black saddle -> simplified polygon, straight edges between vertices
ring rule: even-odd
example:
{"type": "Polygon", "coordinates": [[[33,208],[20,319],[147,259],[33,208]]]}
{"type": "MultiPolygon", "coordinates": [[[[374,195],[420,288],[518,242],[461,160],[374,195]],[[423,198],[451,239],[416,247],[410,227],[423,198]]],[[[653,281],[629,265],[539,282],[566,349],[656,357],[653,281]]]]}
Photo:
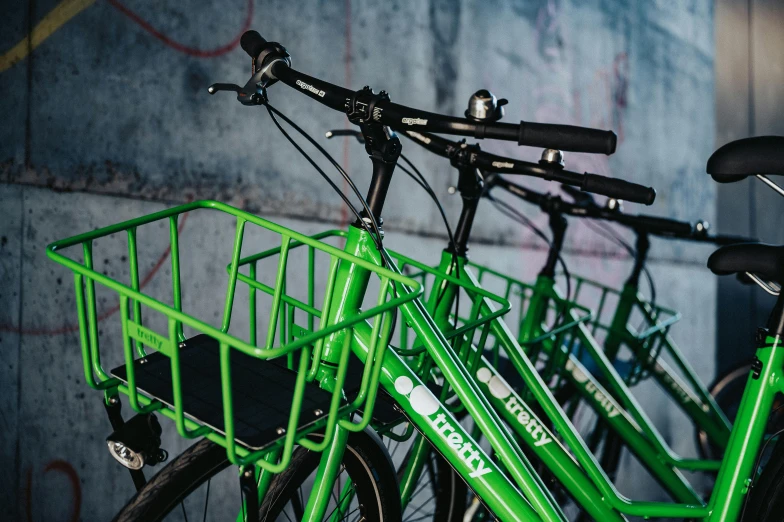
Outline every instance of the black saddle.
{"type": "Polygon", "coordinates": [[[751,175],[761,174],[784,175],[784,136],[760,136],[733,141],[721,147],[712,154],[707,163],[707,171],[715,181],[722,183],[728,183],[741,180],[751,175]]]}
{"type": "Polygon", "coordinates": [[[718,275],[725,275],[748,272],[755,274],[768,281],[772,281],[784,286],[784,246],[776,246],[759,243],[744,243],[724,246],[715,251],[709,258],[707,265],[712,272],[718,275]]]}

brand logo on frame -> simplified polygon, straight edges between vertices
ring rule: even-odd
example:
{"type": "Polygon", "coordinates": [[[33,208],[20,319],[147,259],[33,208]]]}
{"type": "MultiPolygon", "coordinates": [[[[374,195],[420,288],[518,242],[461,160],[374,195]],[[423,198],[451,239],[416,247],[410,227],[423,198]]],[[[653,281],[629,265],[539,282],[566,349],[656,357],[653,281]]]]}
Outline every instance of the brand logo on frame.
{"type": "Polygon", "coordinates": [[[509,162],[505,162],[496,161],[492,162],[492,166],[498,168],[513,168],[514,164],[509,162]]]}
{"type": "Polygon", "coordinates": [[[325,91],[319,89],[300,80],[296,80],[296,85],[302,89],[313,93],[320,97],[325,97],[325,91]]]}
{"type": "Polygon", "coordinates": [[[657,361],[653,366],[653,372],[659,376],[669,388],[672,393],[675,394],[682,404],[694,403],[698,405],[703,411],[707,412],[711,411],[709,405],[704,403],[696,397],[691,394],[662,366],[657,361]]]}
{"type": "Polygon", "coordinates": [[[395,381],[394,385],[397,392],[409,399],[412,409],[417,413],[426,418],[429,423],[454,451],[457,456],[465,462],[467,466],[473,470],[468,476],[472,478],[480,477],[493,471],[483,458],[483,453],[475,448],[471,442],[464,439],[464,435],[450,422],[451,417],[441,411],[441,405],[424,384],[414,387],[412,380],[406,376],[400,376],[395,381]]]}
{"type": "Polygon", "coordinates": [[[417,132],[413,131],[406,131],[406,132],[409,136],[418,140],[426,144],[430,144],[432,140],[429,138],[417,132]]]}
{"type": "Polygon", "coordinates": [[[607,413],[610,419],[620,414],[620,407],[616,405],[613,399],[589,379],[589,376],[569,358],[566,363],[566,368],[572,375],[577,383],[583,386],[585,390],[589,392],[607,413]]]}
{"type": "Polygon", "coordinates": [[[415,118],[401,118],[401,123],[409,125],[426,125],[428,121],[427,119],[415,118]]]}
{"type": "Polygon", "coordinates": [[[512,415],[516,417],[517,422],[529,433],[533,441],[534,446],[538,447],[543,446],[549,443],[553,440],[549,435],[536,417],[528,408],[525,404],[512,394],[512,390],[508,386],[502,379],[494,375],[487,367],[483,367],[478,370],[476,375],[478,380],[487,385],[491,395],[501,400],[505,400],[505,407],[512,415]]]}
{"type": "Polygon", "coordinates": [[[171,343],[169,339],[129,319],[127,322],[127,333],[130,337],[155,350],[162,353],[167,356],[171,356],[171,343]]]}
{"type": "Polygon", "coordinates": [[[137,325],[136,334],[141,342],[159,351],[163,345],[163,341],[161,339],[157,338],[146,331],[142,330],[142,328],[137,325]]]}

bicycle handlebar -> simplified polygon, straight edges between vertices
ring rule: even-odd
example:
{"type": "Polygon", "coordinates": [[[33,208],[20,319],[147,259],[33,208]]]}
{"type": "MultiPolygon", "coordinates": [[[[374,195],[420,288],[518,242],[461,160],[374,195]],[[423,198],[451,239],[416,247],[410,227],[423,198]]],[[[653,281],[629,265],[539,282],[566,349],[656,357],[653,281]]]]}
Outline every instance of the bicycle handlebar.
{"type": "MultiPolygon", "coordinates": [[[[279,43],[267,42],[257,31],[248,31],[241,36],[240,46],[250,55],[254,62],[254,75],[244,88],[246,92],[238,94],[238,99],[247,105],[248,89],[257,86],[262,89],[278,80],[334,110],[346,113],[353,122],[372,121],[399,130],[415,127],[424,131],[472,137],[514,141],[521,145],[579,152],[611,154],[615,151],[617,139],[613,132],[566,125],[532,123],[521,121],[519,125],[494,122],[477,122],[464,118],[441,115],[390,102],[385,92],[376,95],[368,88],[355,92],[291,69],[289,55],[279,43]]],[[[224,89],[210,89],[211,93],[224,89]]]]}
{"type": "Polygon", "coordinates": [[[708,235],[704,226],[701,232],[690,223],[667,218],[645,215],[635,215],[625,214],[619,211],[602,207],[591,200],[585,199],[578,204],[570,203],[557,196],[553,196],[536,192],[505,179],[499,175],[495,175],[487,181],[492,186],[499,186],[521,199],[534,204],[546,211],[557,212],[578,217],[584,217],[615,222],[632,229],[642,232],[663,237],[709,243],[720,245],[756,241],[752,239],[737,236],[723,235],[708,235]]]}
{"type": "Polygon", "coordinates": [[[487,172],[499,172],[531,176],[576,186],[585,191],[649,205],[655,200],[656,193],[654,189],[625,181],[593,174],[572,172],[550,165],[542,165],[503,157],[472,148],[468,149],[466,145],[426,133],[408,130],[403,134],[433,153],[451,159],[464,150],[467,151],[469,164],[487,172]]]}

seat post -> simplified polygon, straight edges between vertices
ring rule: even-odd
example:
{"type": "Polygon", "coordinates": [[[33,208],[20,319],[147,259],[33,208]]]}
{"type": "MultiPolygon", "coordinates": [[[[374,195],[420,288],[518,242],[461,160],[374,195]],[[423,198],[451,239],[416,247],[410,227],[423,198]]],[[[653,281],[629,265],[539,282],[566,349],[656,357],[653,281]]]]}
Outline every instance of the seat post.
{"type": "Polygon", "coordinates": [[[781,292],[778,297],[776,303],[773,308],[767,322],[767,327],[769,335],[778,336],[784,335],[784,292],[781,292]]]}

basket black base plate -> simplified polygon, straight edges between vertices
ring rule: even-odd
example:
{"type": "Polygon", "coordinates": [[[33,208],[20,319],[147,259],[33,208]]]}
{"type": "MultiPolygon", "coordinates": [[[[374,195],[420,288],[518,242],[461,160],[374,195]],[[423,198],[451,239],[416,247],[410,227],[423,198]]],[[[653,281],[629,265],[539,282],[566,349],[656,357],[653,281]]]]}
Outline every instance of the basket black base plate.
{"type": "MultiPolygon", "coordinates": [[[[266,361],[231,350],[231,373],[235,431],[235,440],[249,449],[263,449],[285,436],[278,433],[279,428],[287,428],[297,374],[286,367],[282,359],[266,361]]],[[[219,355],[219,342],[206,335],[198,335],[186,341],[179,351],[183,409],[186,416],[225,435],[219,355]]],[[[170,359],[157,351],[146,356],[144,364],[139,359],[133,362],[138,391],[173,408],[173,397],[170,359]]],[[[331,394],[315,385],[308,383],[304,394],[298,430],[304,430],[321,421],[329,410],[331,394]]],[[[393,409],[390,396],[381,393],[374,409],[374,420],[386,425],[400,419],[402,415],[393,409]]],[[[359,387],[363,365],[353,354],[344,388],[348,397],[355,397],[359,387]]],[[[127,369],[125,365],[112,370],[111,374],[127,384],[127,369]]]]}

